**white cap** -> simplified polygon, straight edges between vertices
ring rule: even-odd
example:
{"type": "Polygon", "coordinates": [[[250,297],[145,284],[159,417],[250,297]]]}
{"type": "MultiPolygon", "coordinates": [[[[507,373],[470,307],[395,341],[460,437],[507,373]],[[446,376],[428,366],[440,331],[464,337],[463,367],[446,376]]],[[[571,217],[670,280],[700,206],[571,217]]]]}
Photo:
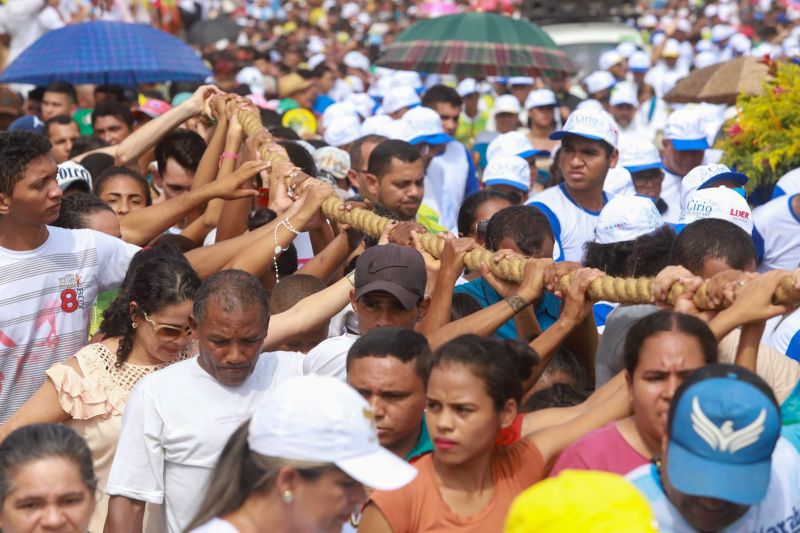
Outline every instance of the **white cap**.
{"type": "Polygon", "coordinates": [[[370,63],[368,58],[363,54],[357,51],[351,51],[344,55],[343,63],[348,67],[362,70],[368,72],[370,67],[370,63]]]}
{"type": "Polygon", "coordinates": [[[695,69],[700,69],[716,64],[718,61],[718,56],[716,52],[711,50],[707,51],[700,52],[694,57],[693,61],[693,65],[695,69]]]}
{"type": "Polygon", "coordinates": [[[763,42],[757,46],[751,49],[750,54],[751,56],[760,57],[768,56],[773,59],[777,58],[781,52],[781,47],[776,45],[774,47],[771,43],[763,42]]]}
{"type": "Polygon", "coordinates": [[[525,103],[525,109],[528,110],[535,107],[554,106],[558,105],[554,92],[548,89],[538,89],[530,92],[527,97],[525,103]]]}
{"type": "Polygon", "coordinates": [[[471,94],[478,92],[478,85],[475,79],[471,78],[467,78],[458,83],[456,90],[461,97],[465,97],[471,94]]]}
{"type": "Polygon", "coordinates": [[[385,135],[384,131],[387,126],[394,121],[392,118],[387,115],[375,115],[365,119],[361,126],[359,133],[361,137],[372,134],[385,135]]]}
{"type": "Polygon", "coordinates": [[[746,199],[732,189],[725,187],[698,189],[687,196],[686,202],[682,207],[679,224],[688,224],[697,220],[713,218],[729,221],[751,234],[753,227],[752,214],[746,199]]]}
{"type": "Polygon", "coordinates": [[[247,439],[250,450],[260,455],[298,461],[331,463],[362,484],[380,490],[395,490],[411,482],[417,473],[415,468],[379,445],[374,414],[368,403],[352,388],[338,379],[326,376],[309,375],[289,378],[267,391],[256,409],[249,426],[247,439]]]}
{"type": "Polygon", "coordinates": [[[393,86],[407,86],[418,89],[424,86],[420,75],[417,71],[395,71],[391,77],[391,82],[393,86]]]}
{"type": "Polygon", "coordinates": [[[530,168],[526,160],[516,155],[503,155],[501,154],[491,159],[483,173],[482,178],[484,186],[507,185],[528,193],[530,189],[530,168]]]}
{"type": "Polygon", "coordinates": [[[627,104],[637,108],[639,104],[636,86],[630,82],[620,82],[614,86],[611,92],[609,102],[611,106],[627,104]]]}
{"type": "Polygon", "coordinates": [[[575,135],[594,140],[599,140],[604,141],[614,148],[617,148],[619,135],[618,129],[612,117],[604,111],[597,111],[593,109],[579,109],[570,114],[562,130],[554,132],[550,135],[550,140],[561,140],[567,135],[575,135]]]}
{"type": "Polygon", "coordinates": [[[324,40],[317,35],[311,35],[308,40],[307,50],[310,54],[314,55],[322,53],[325,51],[326,45],[324,40]]]}
{"type": "Polygon", "coordinates": [[[658,18],[653,14],[649,13],[639,18],[638,22],[640,27],[645,28],[655,28],[658,23],[658,18]]]}
{"type": "Polygon", "coordinates": [[[415,90],[411,86],[402,85],[391,88],[384,96],[382,105],[384,113],[390,114],[405,108],[410,108],[421,103],[420,99],[415,90]]]}
{"type": "Polygon", "coordinates": [[[519,101],[516,96],[508,94],[499,96],[495,101],[494,108],[494,114],[505,113],[519,114],[521,111],[521,107],[519,101]]]}
{"type": "Polygon", "coordinates": [[[717,5],[715,4],[711,4],[706,6],[704,10],[704,14],[706,18],[711,18],[717,15],[718,13],[717,5]]]}
{"type": "Polygon", "coordinates": [[[711,38],[712,42],[717,43],[723,41],[732,37],[735,32],[734,28],[732,26],[725,24],[718,24],[713,26],[711,30],[711,38]]]}
{"type": "Polygon", "coordinates": [[[662,50],[662,57],[678,57],[681,51],[679,41],[673,38],[668,38],[662,50]]]}
{"type": "Polygon", "coordinates": [[[624,61],[625,61],[625,57],[616,49],[612,49],[605,52],[601,54],[598,61],[599,69],[602,70],[608,70],[614,66],[624,61]]]}
{"type": "Polygon", "coordinates": [[[445,133],[440,116],[432,109],[425,107],[417,107],[410,110],[404,114],[403,118],[411,127],[415,135],[409,142],[415,145],[421,143],[436,145],[445,144],[454,140],[453,138],[445,133]]]}
{"type": "Polygon", "coordinates": [[[594,111],[606,111],[602,103],[597,100],[593,98],[589,98],[578,103],[575,110],[586,110],[586,109],[594,111]]]}
{"type": "Polygon", "coordinates": [[[326,57],[324,53],[319,53],[311,55],[307,61],[308,69],[312,70],[318,66],[326,61],[326,57]]]}
{"type": "Polygon", "coordinates": [[[92,193],[92,178],[90,173],[84,166],[72,161],[65,161],[57,166],[57,174],[56,176],[57,182],[62,191],[65,191],[72,186],[79,188],[88,193],[92,193]]]}
{"type": "Polygon", "coordinates": [[[634,72],[645,72],[650,69],[652,65],[650,56],[647,52],[641,51],[637,51],[632,53],[628,60],[628,65],[630,70],[634,72]]]}
{"type": "Polygon", "coordinates": [[[626,142],[620,146],[619,166],[626,168],[629,172],[633,173],[656,168],[663,168],[659,151],[654,144],[645,140],[639,139],[635,141],[626,142]]]}
{"type": "Polygon", "coordinates": [[[670,140],[674,148],[679,151],[700,150],[704,150],[709,147],[705,131],[701,120],[696,111],[687,107],[675,111],[669,115],[664,130],[664,138],[670,140]]]}
{"type": "Polygon", "coordinates": [[[512,131],[496,136],[488,145],[486,151],[486,158],[487,162],[491,162],[495,157],[502,155],[512,155],[524,158],[540,155],[549,155],[549,152],[535,149],[528,136],[521,132],[517,131],[512,131]]]}
{"type": "Polygon", "coordinates": [[[741,33],[735,33],[730,39],[729,44],[734,51],[741,54],[745,54],[749,52],[752,47],[752,43],[750,39],[745,35],[741,33]]]}
{"type": "Polygon", "coordinates": [[[623,41],[617,45],[616,50],[618,52],[625,58],[630,58],[630,56],[638,50],[638,49],[635,43],[630,41],[623,41]]]}
{"type": "MultiPolygon", "coordinates": [[[[409,142],[416,137],[416,133],[412,126],[404,119],[395,120],[391,120],[382,126],[380,131],[375,132],[390,139],[404,140],[403,141],[409,142]]],[[[366,133],[362,133],[363,136],[366,133]]]]}
{"type": "Polygon", "coordinates": [[[353,2],[348,2],[342,6],[341,14],[342,18],[347,19],[353,18],[359,14],[361,10],[357,3],[353,2]]]}
{"type": "Polygon", "coordinates": [[[696,43],[695,48],[696,52],[700,53],[699,52],[716,50],[716,46],[709,40],[705,39],[701,39],[696,43]]]}
{"type": "Polygon", "coordinates": [[[243,67],[237,74],[235,79],[237,83],[248,86],[251,94],[259,95],[263,97],[264,95],[264,76],[256,67],[243,67]]]}
{"type": "Polygon", "coordinates": [[[322,125],[327,128],[329,124],[338,119],[352,117],[357,119],[357,114],[354,106],[347,102],[337,102],[328,106],[323,113],[321,119],[322,125]]]}
{"type": "Polygon", "coordinates": [[[347,171],[351,168],[350,155],[345,151],[332,146],[326,146],[315,150],[313,154],[317,169],[328,173],[337,179],[344,179],[347,175],[347,171]]]}
{"type": "Polygon", "coordinates": [[[342,117],[333,119],[325,128],[323,139],[329,146],[339,147],[351,143],[359,138],[361,125],[360,121],[354,116],[342,117]]]}
{"type": "Polygon", "coordinates": [[[639,237],[653,232],[663,225],[662,218],[657,209],[654,201],[650,198],[639,196],[618,196],[611,199],[603,208],[599,214],[595,231],[595,242],[602,244],[607,244],[633,240],[639,237]]]}
{"type": "Polygon", "coordinates": [[[362,92],[363,93],[354,93],[347,96],[344,101],[348,104],[352,105],[357,113],[362,119],[366,119],[371,116],[376,104],[374,99],[367,94],[362,92]]]}
{"type": "Polygon", "coordinates": [[[508,78],[507,85],[510,86],[526,86],[534,84],[534,78],[526,76],[514,76],[508,78]]]}
{"type": "Polygon", "coordinates": [[[584,83],[589,94],[594,94],[612,87],[616,82],[616,80],[610,72],[603,70],[595,71],[588,75],[584,79],[584,83]]]}
{"type": "Polygon", "coordinates": [[[683,33],[687,33],[691,32],[692,28],[692,23],[688,20],[684,18],[681,18],[677,20],[676,28],[683,33]]]}
{"type": "Polygon", "coordinates": [[[371,84],[368,91],[368,95],[376,97],[383,97],[393,86],[392,80],[391,76],[387,76],[379,77],[375,83],[371,84]]]}
{"type": "Polygon", "coordinates": [[[694,168],[681,180],[680,197],[681,205],[684,205],[689,195],[696,190],[707,188],[717,182],[722,181],[732,181],[741,186],[745,185],[748,181],[747,176],[741,173],[731,171],[731,169],[723,164],[708,164],[706,165],[700,165],[694,168]]]}
{"type": "Polygon", "coordinates": [[[632,178],[631,173],[626,169],[620,165],[616,165],[615,167],[609,168],[603,183],[603,191],[612,197],[621,196],[632,196],[636,195],[635,187],[632,178]]]}

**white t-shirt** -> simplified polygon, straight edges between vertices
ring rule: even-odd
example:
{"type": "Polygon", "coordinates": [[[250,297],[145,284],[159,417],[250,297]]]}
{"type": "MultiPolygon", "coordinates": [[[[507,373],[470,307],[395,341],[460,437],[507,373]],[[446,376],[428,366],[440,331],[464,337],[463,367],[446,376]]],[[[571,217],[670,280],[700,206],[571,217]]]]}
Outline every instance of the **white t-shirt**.
{"type": "Polygon", "coordinates": [[[46,370],[54,364],[65,361],[88,343],[88,328],[92,313],[92,306],[98,293],[120,287],[131,259],[140,248],[116,238],[88,229],[70,230],[48,226],[49,236],[43,244],[34,250],[14,251],[0,247],[0,424],[4,423],[44,382],[46,370]]]}
{"type": "Polygon", "coordinates": [[[754,209],[752,215],[754,224],[753,239],[757,254],[758,270],[763,272],[775,269],[782,269],[792,271],[800,265],[800,222],[791,208],[792,201],[796,195],[782,196],[754,209]]]}
{"type": "Polygon", "coordinates": [[[238,530],[231,523],[216,517],[215,517],[204,524],[190,531],[189,533],[239,533],[238,530]]]}
{"type": "MultiPolygon", "coordinates": [[[[551,228],[555,237],[554,259],[558,261],[575,261],[580,262],[583,256],[583,243],[594,241],[594,234],[599,212],[590,211],[585,209],[575,202],[569,195],[563,183],[558,186],[549,188],[536,195],[533,201],[528,204],[536,207],[543,211],[550,222],[551,228]]],[[[603,195],[604,205],[612,197],[604,191],[603,195]]]]}
{"type": "Polygon", "coordinates": [[[323,341],[309,351],[303,359],[303,374],[314,374],[332,376],[346,381],[346,361],[348,351],[360,336],[346,332],[345,334],[327,339],[323,341]]]}
{"type": "Polygon", "coordinates": [[[666,204],[669,208],[662,215],[662,219],[664,223],[677,224],[679,220],[681,212],[680,195],[682,177],[672,173],[665,168],[660,197],[666,204]]]}
{"type": "MultiPolygon", "coordinates": [[[[766,495],[760,504],[753,506],[738,520],[732,525],[724,529],[720,533],[744,533],[776,531],[798,531],[798,502],[800,502],[800,454],[785,438],[780,438],[773,453],[770,481],[766,495]]],[[[646,464],[634,470],[626,476],[648,500],[658,523],[660,533],[696,533],[695,529],[689,525],[665,495],[655,464],[646,464]]]]}
{"type": "Polygon", "coordinates": [[[196,513],[205,493],[207,483],[219,456],[228,439],[241,423],[249,419],[265,392],[287,378],[300,375],[301,365],[297,354],[290,352],[262,353],[254,371],[241,385],[233,387],[223,385],[200,367],[197,358],[182,361],[145,377],[137,383],[130,394],[124,414],[116,452],[106,488],[106,494],[124,496],[162,506],[169,532],[180,533],[196,513]]]}
{"type": "MultiPolygon", "coordinates": [[[[775,324],[774,330],[770,334],[768,342],[769,346],[797,361],[800,361],[800,310],[796,310],[785,317],[779,317],[775,324]]],[[[764,336],[766,337],[766,331],[764,336]]]]}
{"type": "Polygon", "coordinates": [[[790,195],[800,193],[800,168],[796,168],[783,175],[776,183],[772,195],[772,199],[788,194],[790,195]]]}
{"type": "Polygon", "coordinates": [[[469,168],[468,154],[463,144],[457,141],[447,143],[444,153],[433,158],[426,172],[425,181],[425,196],[434,198],[435,202],[430,205],[439,206],[439,224],[457,235],[457,221],[458,211],[464,199],[469,168]]]}

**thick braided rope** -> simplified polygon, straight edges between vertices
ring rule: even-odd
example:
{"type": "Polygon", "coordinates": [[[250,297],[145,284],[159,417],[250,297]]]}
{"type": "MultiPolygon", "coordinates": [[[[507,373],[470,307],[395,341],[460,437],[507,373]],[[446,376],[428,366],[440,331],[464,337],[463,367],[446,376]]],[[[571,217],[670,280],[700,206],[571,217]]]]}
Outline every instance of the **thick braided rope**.
{"type": "MultiPolygon", "coordinates": [[[[651,302],[653,278],[624,278],[607,276],[593,281],[586,292],[592,301],[606,301],[627,304],[646,304],[651,302]]],[[[390,220],[365,209],[355,208],[346,211],[339,209],[343,202],[333,195],[322,203],[322,211],[328,219],[347,224],[361,232],[374,238],[379,238],[390,220]]],[[[486,263],[494,275],[505,280],[519,282],[523,279],[525,261],[517,258],[510,258],[497,262],[491,260],[495,253],[479,247],[467,253],[464,259],[466,266],[472,270],[479,270],[482,263],[486,263]]],[[[781,282],[773,298],[775,304],[800,304],[800,292],[793,288],[791,277],[787,276],[781,282]]],[[[237,117],[247,137],[251,136],[266,130],[261,123],[260,117],[256,112],[245,109],[239,109],[237,117]]],[[[421,245],[425,251],[437,258],[441,255],[444,241],[429,233],[420,235],[421,245]]],[[[701,309],[706,309],[706,284],[702,284],[694,296],[694,304],[701,309]]],[[[260,150],[263,159],[274,162],[284,159],[281,153],[269,152],[267,145],[261,145],[260,150]]],[[[677,282],[672,287],[666,302],[672,305],[685,289],[677,282]]],[[[561,278],[557,289],[565,292],[572,278],[572,274],[561,278]]]]}

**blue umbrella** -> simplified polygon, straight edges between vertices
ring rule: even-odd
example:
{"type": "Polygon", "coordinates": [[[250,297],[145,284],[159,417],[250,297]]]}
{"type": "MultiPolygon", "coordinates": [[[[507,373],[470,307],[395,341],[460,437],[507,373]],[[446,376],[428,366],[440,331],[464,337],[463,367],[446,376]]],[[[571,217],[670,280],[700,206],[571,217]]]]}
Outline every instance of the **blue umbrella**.
{"type": "Polygon", "coordinates": [[[0,83],[16,82],[43,85],[59,80],[78,84],[82,83],[132,85],[164,81],[201,81],[212,74],[188,45],[175,37],[146,25],[101,21],[95,21],[67,26],[45,34],[24,51],[0,76],[0,83]]]}

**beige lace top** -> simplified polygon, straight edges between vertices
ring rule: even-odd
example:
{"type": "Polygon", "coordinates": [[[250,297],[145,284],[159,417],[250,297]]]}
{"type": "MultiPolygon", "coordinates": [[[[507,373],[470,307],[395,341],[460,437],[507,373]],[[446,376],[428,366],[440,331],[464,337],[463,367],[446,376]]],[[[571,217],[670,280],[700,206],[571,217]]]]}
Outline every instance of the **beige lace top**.
{"type": "MultiPolygon", "coordinates": [[[[108,497],[104,492],[114,455],[121,425],[121,416],[124,411],[128,396],[133,387],[141,378],[170,364],[148,365],[137,365],[126,363],[116,367],[116,355],[100,342],[86,346],[75,354],[80,373],[71,366],[62,363],[52,366],[46,373],[57,391],[61,408],[73,418],[67,424],[85,439],[92,453],[99,492],[101,496],[90,524],[90,532],[102,532],[107,512],[108,497]]],[[[190,342],[177,360],[183,360],[196,354],[196,343],[190,342]]],[[[146,527],[146,530],[158,530],[158,528],[146,527]]]]}

